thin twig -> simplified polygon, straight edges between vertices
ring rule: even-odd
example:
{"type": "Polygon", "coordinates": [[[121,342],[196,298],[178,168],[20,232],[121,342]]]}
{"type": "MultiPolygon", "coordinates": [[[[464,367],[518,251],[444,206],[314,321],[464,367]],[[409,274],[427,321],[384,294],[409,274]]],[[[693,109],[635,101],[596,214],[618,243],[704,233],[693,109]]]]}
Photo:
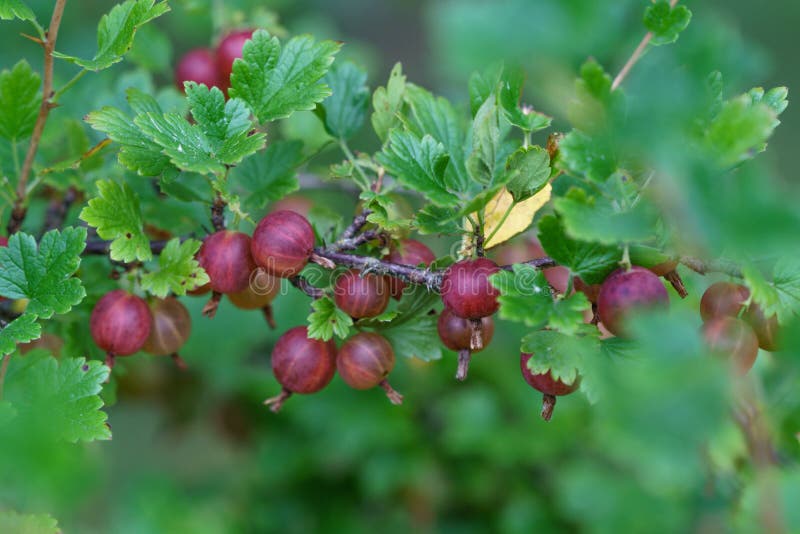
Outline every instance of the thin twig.
{"type": "MultiPolygon", "coordinates": [[[[633,53],[613,81],[611,88],[611,91],[616,90],[622,83],[630,71],[643,55],[654,35],[652,32],[647,32],[633,53]]],[[[670,7],[673,8],[677,5],[678,0],[670,0],[670,7]]]]}
{"type": "Polygon", "coordinates": [[[318,299],[324,296],[324,291],[310,284],[307,279],[300,275],[299,275],[289,278],[290,283],[314,299],[318,299]]]}
{"type": "Polygon", "coordinates": [[[723,273],[736,278],[743,278],[743,273],[740,267],[734,263],[724,259],[712,260],[707,261],[692,257],[684,257],[679,258],[679,262],[695,272],[703,275],[714,272],[719,273],[723,273]]]}
{"type": "Polygon", "coordinates": [[[56,106],[52,100],[53,94],[53,81],[54,59],[53,54],[64,9],[66,4],[66,0],[56,0],[50,23],[42,44],[44,51],[44,70],[42,92],[42,101],[37,119],[31,137],[29,146],[17,184],[16,197],[11,217],[8,223],[7,229],[9,234],[17,233],[25,218],[27,210],[26,203],[28,182],[47,119],[51,110],[56,106]]]}

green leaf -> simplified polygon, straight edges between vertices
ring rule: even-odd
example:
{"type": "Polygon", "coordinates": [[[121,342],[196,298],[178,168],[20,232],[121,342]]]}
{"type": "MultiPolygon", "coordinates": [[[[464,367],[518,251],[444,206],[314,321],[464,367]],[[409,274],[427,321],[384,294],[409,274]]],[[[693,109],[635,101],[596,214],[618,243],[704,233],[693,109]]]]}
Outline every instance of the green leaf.
{"type": "MultiPolygon", "coordinates": [[[[0,532],[23,534],[59,534],[62,532],[58,525],[57,520],[46,514],[20,514],[11,510],[0,511],[0,532]]],[[[1,7],[3,2],[0,2],[1,7]]]]}
{"type": "Polygon", "coordinates": [[[563,138],[559,144],[559,155],[557,159],[559,167],[569,174],[576,176],[582,176],[601,183],[615,172],[618,166],[617,158],[613,150],[604,138],[593,138],[577,130],[573,130],[563,138]]]}
{"type": "Polygon", "coordinates": [[[484,103],[492,94],[496,92],[499,85],[501,76],[504,70],[504,66],[501,62],[491,65],[482,72],[473,72],[469,80],[468,84],[470,99],[470,110],[473,117],[477,114],[478,111],[484,103]]]}
{"type": "Polygon", "coordinates": [[[26,313],[13,320],[0,330],[0,356],[9,354],[14,351],[18,344],[25,343],[38,339],[41,335],[41,325],[36,322],[37,318],[34,314],[26,313]]]}
{"type": "Polygon", "coordinates": [[[318,42],[306,35],[292,38],[282,49],[278,39],[264,30],[257,30],[243,48],[243,57],[234,62],[229,93],[233,97],[241,98],[249,105],[261,123],[288,117],[295,111],[310,110],[332,93],[330,89],[322,80],[342,45],[328,40],[318,42]]]}
{"type": "Polygon", "coordinates": [[[165,298],[170,292],[180,296],[191,290],[204,285],[209,282],[209,277],[196,260],[195,255],[202,244],[199,240],[189,239],[181,243],[179,238],[173,238],[166,245],[159,256],[159,268],[142,276],[141,283],[143,289],[161,298],[165,298]]]}
{"type": "Polygon", "coordinates": [[[10,237],[7,247],[0,247],[0,294],[12,299],[28,298],[29,302],[26,311],[47,319],[55,313],[63,314],[82,301],[86,293],[78,278],[73,277],[81,262],[81,253],[85,247],[86,235],[86,228],[66,228],[61,232],[54,230],[47,232],[42,238],[38,246],[33,236],[20,231],[10,237]]]}
{"type": "Polygon", "coordinates": [[[565,196],[554,200],[554,207],[559,214],[569,237],[606,244],[611,244],[647,241],[656,235],[657,216],[646,201],[638,202],[634,208],[626,210],[618,210],[618,203],[605,196],[601,197],[589,196],[584,189],[572,187],[565,196]]]}
{"type": "Polygon", "coordinates": [[[586,283],[591,284],[601,283],[612,271],[619,267],[622,252],[616,247],[611,247],[596,243],[592,243],[573,239],[567,235],[563,222],[557,216],[549,215],[542,218],[539,224],[539,239],[544,249],[548,255],[561,265],[568,267],[575,274],[581,277],[586,283]]]}
{"type": "Polygon", "coordinates": [[[551,176],[550,159],[548,152],[540,146],[532,146],[527,148],[521,148],[509,156],[506,163],[506,187],[511,195],[515,202],[521,202],[531,197],[541,190],[548,182],[551,176]]]}
{"type": "Polygon", "coordinates": [[[412,133],[394,130],[390,133],[388,145],[375,158],[378,163],[384,166],[389,173],[396,177],[399,182],[422,195],[435,204],[442,206],[455,206],[459,201],[458,197],[448,191],[444,175],[448,163],[449,157],[443,145],[427,134],[421,140],[412,133]]]}
{"type": "Polygon", "coordinates": [[[407,128],[419,138],[429,135],[444,146],[446,151],[450,158],[446,174],[446,181],[450,190],[460,192],[467,191],[471,182],[466,166],[466,154],[467,126],[462,116],[449,101],[442,97],[437,97],[426,90],[409,83],[406,87],[405,98],[410,113],[402,119],[407,128]]]}
{"type": "Polygon", "coordinates": [[[422,234],[433,234],[454,235],[463,231],[460,222],[459,209],[441,207],[431,204],[418,211],[415,216],[414,223],[418,231],[422,234]]]}
{"type": "Polygon", "coordinates": [[[338,139],[349,139],[359,131],[363,125],[366,115],[369,102],[369,90],[366,85],[367,73],[352,63],[348,62],[340,64],[336,62],[321,80],[328,85],[332,91],[332,95],[325,99],[317,109],[328,133],[338,139]]]}
{"type": "Polygon", "coordinates": [[[650,42],[654,45],[662,45],[671,43],[676,41],[679,35],[689,24],[692,14],[690,10],[683,5],[671,6],[669,0],[658,0],[652,5],[647,7],[644,16],[644,24],[648,31],[652,32],[653,36],[650,42]]]}
{"type": "Polygon", "coordinates": [[[331,299],[327,296],[312,301],[312,312],[308,317],[308,337],[315,339],[320,339],[327,342],[335,336],[341,339],[348,337],[350,329],[353,324],[352,318],[343,311],[339,309],[331,299]]]}
{"type": "Polygon", "coordinates": [[[386,87],[378,87],[373,94],[372,101],[374,111],[371,117],[372,126],[377,135],[382,142],[386,142],[390,130],[400,123],[398,114],[402,108],[406,85],[406,76],[403,75],[401,63],[396,63],[390,74],[386,87]]]}
{"type": "MultiPolygon", "coordinates": [[[[157,176],[172,168],[169,157],[163,153],[160,145],[145,135],[133,122],[132,118],[120,110],[112,107],[106,106],[100,110],[89,113],[86,120],[93,128],[104,133],[115,142],[121,145],[118,157],[120,163],[127,168],[143,176],[157,176]]],[[[129,104],[136,113],[161,113],[161,109],[153,98],[135,89],[129,89],[126,94],[129,104]]]]}
{"type": "Polygon", "coordinates": [[[438,295],[421,286],[414,286],[405,290],[397,310],[398,314],[388,323],[372,324],[376,331],[385,337],[391,344],[397,357],[416,358],[426,361],[441,359],[442,352],[441,343],[438,336],[437,325],[438,316],[428,314],[436,305],[439,299],[438,295]]]}
{"type": "Polygon", "coordinates": [[[103,383],[107,380],[110,370],[99,361],[82,358],[66,358],[58,360],[51,356],[35,359],[27,359],[8,373],[4,397],[16,411],[16,419],[27,422],[36,421],[47,426],[48,432],[55,438],[71,442],[110,439],[112,435],[106,422],[107,414],[102,411],[103,402],[99,395],[103,383]]]}
{"type": "Polygon", "coordinates": [[[489,184],[494,182],[498,152],[501,139],[497,100],[494,95],[490,95],[479,109],[473,121],[472,134],[473,150],[467,162],[467,167],[470,175],[474,181],[484,184],[489,184]]]}
{"type": "Polygon", "coordinates": [[[299,183],[297,177],[297,168],[304,162],[303,145],[301,141],[274,141],[266,149],[253,155],[231,170],[229,177],[230,182],[244,197],[244,204],[247,210],[261,210],[270,202],[278,200],[299,189],[299,183]]]}
{"type": "Polygon", "coordinates": [[[149,240],[144,232],[144,224],[139,203],[139,198],[127,184],[119,184],[110,180],[97,182],[98,196],[88,201],[88,205],[81,212],[79,218],[98,230],[97,233],[102,239],[111,240],[110,255],[113,260],[128,263],[135,261],[149,261],[152,257],[149,240]]]}
{"type": "Polygon", "coordinates": [[[0,0],[0,19],[9,20],[16,18],[23,20],[28,20],[35,21],[36,19],[34,12],[21,0],[0,0]]]}
{"type": "Polygon", "coordinates": [[[765,276],[757,269],[750,266],[744,266],[743,271],[746,283],[751,292],[752,298],[761,308],[767,318],[777,313],[779,323],[783,325],[787,324],[800,314],[800,260],[792,258],[781,258],[774,266],[770,276],[765,276]]]}
{"type": "Polygon", "coordinates": [[[710,124],[705,136],[705,142],[707,149],[715,155],[722,166],[731,166],[751,158],[766,148],[766,142],[780,122],[777,117],[776,109],[785,108],[779,99],[771,104],[760,101],[756,102],[751,94],[745,94],[725,102],[720,111],[710,124]]]}
{"type": "Polygon", "coordinates": [[[570,335],[553,331],[543,330],[529,334],[522,339],[521,351],[528,353],[533,353],[533,357],[528,360],[528,367],[534,374],[541,374],[550,371],[554,379],[560,380],[567,384],[572,384],[577,378],[584,366],[585,359],[590,358],[595,354],[598,347],[598,339],[591,337],[570,335]]]}
{"type": "Polygon", "coordinates": [[[590,308],[590,304],[583,293],[576,293],[568,297],[555,297],[541,270],[525,264],[515,264],[512,271],[500,271],[490,278],[492,284],[502,293],[498,299],[500,306],[499,314],[502,319],[523,323],[532,328],[548,327],[566,334],[576,334],[583,326],[583,312],[590,308]]]}
{"type": "Polygon", "coordinates": [[[549,127],[552,122],[551,117],[535,111],[529,106],[522,105],[521,100],[525,78],[524,71],[518,67],[510,68],[506,67],[501,76],[498,95],[500,105],[507,120],[514,126],[526,132],[535,132],[549,127]]]}
{"type": "Polygon", "coordinates": [[[87,69],[97,71],[105,69],[122,60],[123,56],[131,49],[136,31],[139,27],[171,10],[165,1],[155,4],[155,0],[128,0],[123,3],[115,6],[110,12],[102,17],[98,26],[97,37],[98,51],[91,60],[74,57],[56,52],[53,56],[69,61],[87,69]]]}
{"type": "Polygon", "coordinates": [[[368,222],[375,224],[389,231],[396,231],[409,228],[411,224],[411,220],[407,218],[407,215],[401,212],[395,200],[396,196],[389,193],[377,193],[371,190],[361,191],[359,198],[364,201],[364,207],[372,211],[367,218],[368,222]]]}
{"type": "Polygon", "coordinates": [[[0,72],[0,137],[16,141],[23,140],[31,135],[36,121],[41,103],[41,97],[40,90],[41,80],[38,74],[34,72],[26,61],[21,60],[10,71],[6,69],[0,72]]]}

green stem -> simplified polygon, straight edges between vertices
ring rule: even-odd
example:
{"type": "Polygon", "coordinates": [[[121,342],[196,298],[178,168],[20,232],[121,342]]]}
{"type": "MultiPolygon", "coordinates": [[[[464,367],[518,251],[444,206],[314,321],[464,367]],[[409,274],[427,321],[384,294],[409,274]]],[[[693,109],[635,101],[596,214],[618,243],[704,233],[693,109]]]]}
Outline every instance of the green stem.
{"type": "Polygon", "coordinates": [[[20,176],[21,170],[18,151],[16,138],[12,138],[12,155],[13,163],[15,171],[15,175],[18,177],[20,176]]]}
{"type": "Polygon", "coordinates": [[[528,148],[530,147],[531,141],[531,132],[526,130],[525,132],[524,130],[523,148],[527,149],[528,148]]]}
{"type": "Polygon", "coordinates": [[[71,79],[59,89],[56,91],[51,99],[51,103],[57,103],[62,95],[73,86],[88,72],[86,69],[82,69],[71,79]]]}
{"type": "Polygon", "coordinates": [[[510,215],[512,211],[517,204],[516,202],[512,202],[505,212],[502,217],[493,230],[490,235],[486,238],[485,242],[487,246],[490,246],[492,240],[506,221],[510,215]]]}
{"type": "Polygon", "coordinates": [[[349,161],[360,176],[364,182],[361,185],[362,189],[366,191],[370,189],[370,181],[357,162],[355,157],[348,145],[346,141],[342,137],[338,141],[341,148],[343,152],[349,161]]]}

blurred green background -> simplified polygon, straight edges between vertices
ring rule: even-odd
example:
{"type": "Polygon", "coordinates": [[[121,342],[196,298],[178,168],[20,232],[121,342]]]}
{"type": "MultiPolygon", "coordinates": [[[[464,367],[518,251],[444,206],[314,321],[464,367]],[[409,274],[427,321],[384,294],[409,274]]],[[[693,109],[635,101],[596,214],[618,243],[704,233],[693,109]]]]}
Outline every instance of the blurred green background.
{"type": "MultiPolygon", "coordinates": [[[[640,368],[616,379],[630,382],[615,408],[630,418],[590,405],[581,394],[560,399],[551,424],[539,418],[540,396],[520,379],[517,342],[525,330],[502,322],[490,348],[475,356],[467,383],[454,382],[455,355],[449,352],[441,362],[400,361],[391,377],[394,387],[406,395],[403,407],[391,406],[380,391],[354,392],[337,379],[320,395],[294,397],[279,415],[271,414],[260,402],[280,389],[269,371],[269,353],[279,333],[306,320],[308,298],[289,290],[275,304],[279,329],[270,332],[258,312],[245,313],[225,302],[213,322],[199,315],[205,298],[185,299],[193,314],[194,334],[182,353],[191,371],[179,373],[168,360],[139,355],[122,361],[107,396],[114,441],[42,451],[28,443],[7,445],[0,459],[9,478],[0,485],[0,503],[24,512],[50,512],[67,532],[194,532],[507,532],[692,532],[751,531],[755,504],[738,479],[747,453],[742,437],[724,414],[724,385],[714,383],[705,366],[692,376],[682,376],[683,368],[660,368],[657,377],[640,368]],[[700,445],[694,433],[712,420],[714,442],[700,445]],[[710,457],[719,470],[706,472],[702,459],[710,457]]],[[[83,80],[57,112],[77,116],[122,99],[120,89],[142,80],[139,67],[155,72],[155,87],[170,86],[174,59],[191,47],[212,45],[224,29],[254,21],[289,34],[305,32],[346,42],[343,54],[368,67],[371,88],[383,84],[394,62],[401,61],[410,80],[465,104],[468,74],[498,60],[523,63],[528,73],[526,100],[556,118],[555,129],[568,127],[563,120],[577,69],[591,55],[615,73],[644,34],[641,18],[646,0],[453,0],[427,1],[315,0],[235,1],[173,0],[173,11],[142,32],[129,62],[83,80]]],[[[686,3],[695,12],[692,24],[676,45],[651,51],[625,83],[631,95],[680,100],[679,86],[661,83],[676,71],[723,71],[731,95],[755,85],[800,87],[800,59],[796,51],[800,4],[793,0],[772,1],[718,0],[686,3]]],[[[796,181],[800,110],[791,104],[758,169],[790,184],[796,181]]],[[[111,2],[78,0],[68,3],[58,48],[84,56],[94,51],[95,23],[111,2]]],[[[37,67],[41,62],[38,46],[18,36],[24,26],[4,22],[0,34],[0,68],[11,67],[22,55],[37,67]]],[[[324,190],[303,192],[320,205],[341,206],[344,217],[353,212],[353,196],[324,190]]],[[[691,353],[695,333],[680,331],[659,357],[680,360],[691,353]]],[[[312,114],[299,114],[286,125],[288,133],[312,139],[320,130],[312,114]]],[[[686,274],[691,298],[677,306],[696,314],[698,297],[710,280],[686,274]]],[[[800,477],[793,476],[786,504],[800,502],[800,477]]],[[[788,423],[782,435],[795,462],[799,454],[788,423]]],[[[797,399],[782,407],[786,421],[799,421],[797,399]]],[[[31,1],[41,20],[48,20],[52,2],[31,1]]],[[[84,271],[107,269],[103,258],[87,260],[84,271]]],[[[452,243],[436,239],[429,243],[445,254],[452,243]]],[[[757,370],[767,376],[778,373],[769,360],[757,370]]],[[[376,142],[365,135],[357,149],[372,150],[376,142]]],[[[64,81],[72,72],[60,64],[56,74],[64,81]]],[[[112,284],[87,289],[96,297],[112,284]]],[[[176,222],[192,230],[196,219],[176,222]]]]}

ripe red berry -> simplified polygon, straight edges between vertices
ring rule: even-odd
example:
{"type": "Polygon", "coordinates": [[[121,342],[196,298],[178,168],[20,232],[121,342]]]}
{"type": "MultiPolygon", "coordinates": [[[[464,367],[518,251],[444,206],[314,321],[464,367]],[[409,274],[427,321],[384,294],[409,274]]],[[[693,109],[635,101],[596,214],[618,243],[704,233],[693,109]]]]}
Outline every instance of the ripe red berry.
{"type": "Polygon", "coordinates": [[[179,61],[175,73],[175,81],[177,86],[180,91],[184,91],[184,82],[188,81],[192,81],[198,84],[203,84],[210,88],[215,86],[220,88],[220,79],[217,67],[216,59],[211,50],[203,48],[198,48],[188,51],[179,61]]]}
{"type": "Polygon", "coordinates": [[[712,351],[729,358],[734,370],[739,374],[744,375],[754,365],[758,352],[758,339],[750,326],[742,320],[736,318],[723,316],[712,319],[703,326],[704,336],[712,351]]]}
{"type": "Polygon", "coordinates": [[[191,317],[185,306],[174,297],[168,297],[164,299],[153,299],[150,303],[150,310],[152,317],[152,325],[150,334],[143,347],[144,351],[156,356],[171,356],[179,367],[185,367],[183,360],[178,356],[178,352],[188,339],[191,332],[191,317]]]}
{"type": "Polygon", "coordinates": [[[750,296],[750,292],[748,288],[742,285],[728,282],[717,282],[708,287],[701,298],[700,307],[701,316],[704,322],[720,317],[737,317],[743,306],[750,296]]]}
{"type": "Polygon", "coordinates": [[[597,301],[599,318],[608,330],[617,336],[625,334],[625,321],[632,311],[657,307],[667,308],[669,304],[669,298],[666,289],[659,278],[646,268],[634,266],[629,270],[620,269],[614,272],[603,282],[597,301]]]}
{"type": "Polygon", "coordinates": [[[280,279],[267,274],[265,270],[258,267],[252,276],[247,288],[240,292],[228,294],[228,297],[232,304],[240,309],[249,310],[261,309],[268,324],[272,329],[276,328],[271,303],[280,292],[281,288],[281,284],[280,279]]]}
{"type": "MultiPolygon", "coordinates": [[[[399,242],[397,247],[393,248],[386,258],[389,261],[393,263],[412,266],[416,267],[422,264],[426,266],[430,265],[436,258],[435,254],[425,245],[418,241],[411,239],[406,239],[399,242]]],[[[390,292],[392,297],[399,300],[407,284],[403,281],[392,277],[389,280],[390,292]]]]}
{"type": "Polygon", "coordinates": [[[767,318],[759,305],[753,302],[748,307],[743,317],[746,322],[751,326],[757,336],[760,348],[769,351],[774,351],[778,349],[777,339],[779,327],[776,314],[767,318]]]}
{"type": "Polygon", "coordinates": [[[270,405],[273,412],[279,411],[285,401],[294,393],[303,394],[309,394],[319,391],[329,384],[334,375],[336,367],[336,348],[332,339],[326,342],[308,337],[307,327],[299,326],[289,330],[282,335],[274,346],[271,360],[273,372],[276,379],[282,386],[282,391],[278,396],[266,400],[265,404],[270,405]]]}
{"type": "Polygon", "coordinates": [[[219,73],[222,88],[226,94],[230,84],[230,77],[233,65],[235,59],[242,57],[242,52],[245,42],[252,38],[253,30],[242,30],[230,33],[221,40],[216,49],[216,53],[217,69],[219,73]]]}
{"type": "Polygon", "coordinates": [[[90,328],[91,334],[96,344],[107,353],[107,365],[113,367],[115,357],[130,355],[142,349],[151,332],[152,316],[146,302],[139,297],[120,289],[112,291],[106,294],[96,303],[90,318],[90,328]]]}
{"type": "Polygon", "coordinates": [[[442,280],[441,295],[445,306],[458,316],[469,319],[478,319],[491,315],[496,312],[499,306],[497,299],[499,292],[489,281],[489,277],[500,269],[493,261],[483,258],[473,260],[465,260],[455,263],[446,270],[442,280]]]}
{"type": "Polygon", "coordinates": [[[313,252],[315,240],[313,228],[306,218],[296,212],[285,210],[279,210],[266,215],[258,224],[253,234],[251,249],[255,262],[273,276],[288,278],[298,274],[308,262],[313,252]]]}
{"type": "Polygon", "coordinates": [[[526,382],[532,387],[543,394],[543,402],[541,415],[548,422],[551,418],[556,402],[556,396],[561,396],[570,394],[578,389],[580,382],[579,376],[572,384],[566,384],[559,379],[554,379],[551,372],[540,374],[534,374],[528,367],[528,362],[533,355],[529,353],[520,353],[520,366],[522,375],[526,382]]]}
{"type": "Polygon", "coordinates": [[[250,252],[251,239],[245,233],[223,230],[207,236],[198,253],[198,261],[209,276],[212,290],[219,293],[227,294],[239,292],[247,288],[251,274],[256,268],[250,252]]]}
{"type": "Polygon", "coordinates": [[[342,310],[355,319],[378,316],[385,311],[390,297],[387,277],[370,274],[362,276],[359,270],[351,269],[339,275],[334,285],[334,298],[337,306],[342,310]]]}
{"type": "Polygon", "coordinates": [[[456,378],[462,381],[466,379],[472,352],[480,352],[490,343],[494,332],[494,321],[490,316],[475,320],[464,319],[455,315],[449,309],[444,309],[439,316],[437,323],[437,328],[440,339],[447,348],[458,352],[459,356],[456,378]],[[479,344],[474,343],[479,338],[479,344]],[[476,328],[478,332],[474,333],[476,328]]]}
{"type": "Polygon", "coordinates": [[[336,366],[342,379],[352,388],[362,390],[379,386],[384,389],[389,400],[394,404],[402,404],[402,396],[390,386],[386,378],[393,368],[395,363],[395,356],[391,345],[385,338],[377,334],[368,332],[360,332],[347,340],[340,349],[336,361],[336,366]]]}

